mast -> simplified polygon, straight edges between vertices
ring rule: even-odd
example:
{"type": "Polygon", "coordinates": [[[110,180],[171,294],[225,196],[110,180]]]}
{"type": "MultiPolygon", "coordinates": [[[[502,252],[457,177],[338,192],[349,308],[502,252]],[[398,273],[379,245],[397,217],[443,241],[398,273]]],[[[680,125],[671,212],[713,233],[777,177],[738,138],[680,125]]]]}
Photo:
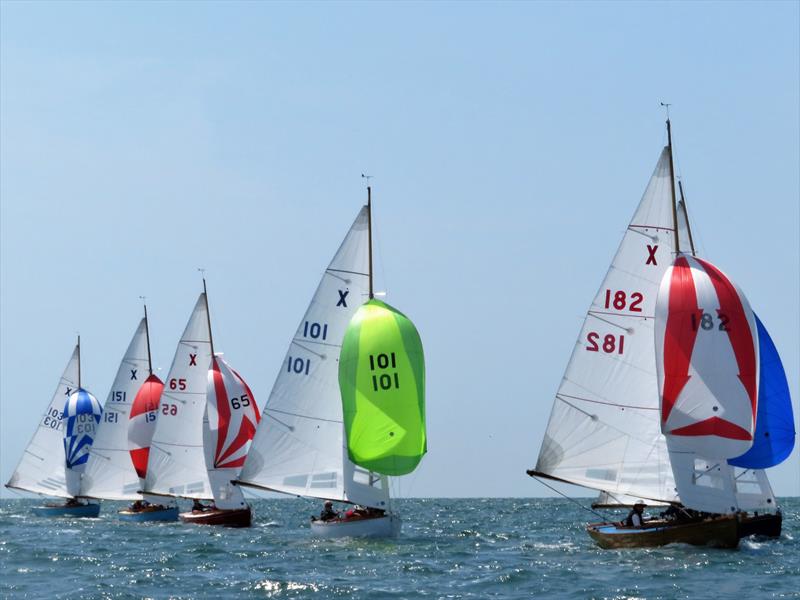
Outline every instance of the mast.
{"type": "Polygon", "coordinates": [[[149,333],[149,324],[147,312],[146,303],[142,303],[144,304],[144,318],[145,324],[146,340],[148,360],[148,366],[149,374],[152,375],[152,366],[151,353],[149,333]]]}
{"type": "Polygon", "coordinates": [[[676,201],[674,168],[672,143],[671,134],[671,124],[669,116],[666,121],[668,137],[669,160],[670,170],[670,186],[672,205],[674,232],[674,241],[676,254],[680,252],[678,229],[677,206],[676,201]]]}
{"type": "Polygon", "coordinates": [[[368,246],[369,266],[368,270],[369,280],[369,298],[370,300],[374,298],[373,282],[373,266],[372,243],[372,223],[371,200],[371,186],[367,185],[368,197],[368,201],[367,205],[368,213],[368,246]]]}
{"type": "Polygon", "coordinates": [[[210,314],[208,302],[206,282],[205,278],[203,275],[204,298],[206,307],[207,321],[211,351],[212,360],[213,362],[214,354],[213,337],[212,335],[210,314]]]}
{"type": "Polygon", "coordinates": [[[678,183],[680,193],[681,203],[683,205],[684,213],[689,240],[691,248],[691,252],[694,257],[696,255],[690,223],[683,189],[682,182],[679,178],[678,183]]]}
{"type": "Polygon", "coordinates": [[[80,349],[80,336],[78,333],[77,342],[78,358],[77,362],[78,370],[78,390],[80,390],[81,386],[81,367],[80,360],[81,362],[80,354],[81,356],[80,349]]]}

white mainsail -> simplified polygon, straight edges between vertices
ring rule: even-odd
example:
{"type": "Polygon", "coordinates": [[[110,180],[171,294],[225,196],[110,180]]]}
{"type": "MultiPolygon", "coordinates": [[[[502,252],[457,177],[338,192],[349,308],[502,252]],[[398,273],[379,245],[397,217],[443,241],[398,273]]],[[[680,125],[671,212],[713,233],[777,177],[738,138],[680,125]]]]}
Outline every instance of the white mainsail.
{"type": "Polygon", "coordinates": [[[18,489],[49,496],[71,498],[67,491],[65,475],[66,466],[64,449],[62,416],[66,400],[78,389],[80,347],[76,345],[52,398],[35,431],[20,461],[6,486],[10,488],[18,489]]]}
{"type": "Polygon", "coordinates": [[[81,496],[112,500],[135,500],[143,497],[138,492],[141,488],[139,478],[135,470],[129,453],[128,432],[129,416],[133,402],[139,389],[149,375],[149,362],[147,342],[146,319],[142,318],[121,361],[119,368],[104,406],[103,418],[98,428],[97,433],[90,451],[90,456],[81,483],[81,496]]]}
{"type": "Polygon", "coordinates": [[[338,360],[343,336],[352,317],[368,296],[369,277],[368,252],[368,211],[363,207],[324,274],[292,341],[267,403],[239,480],[245,484],[294,495],[345,501],[381,508],[387,508],[389,496],[387,480],[353,465],[347,457],[343,436],[344,430],[338,379],[338,360]]]}
{"type": "Polygon", "coordinates": [[[659,427],[659,402],[654,347],[653,315],[659,284],[675,253],[669,146],[665,146],[637,209],[586,317],[556,397],[534,473],[617,495],[627,495],[648,500],[677,501],[675,485],[664,438],[659,427]]]}
{"type": "Polygon", "coordinates": [[[203,445],[203,420],[205,415],[207,375],[211,359],[211,343],[205,294],[201,293],[179,343],[162,393],[161,404],[150,448],[144,492],[153,494],[202,499],[211,499],[212,495],[205,464],[203,445]]]}

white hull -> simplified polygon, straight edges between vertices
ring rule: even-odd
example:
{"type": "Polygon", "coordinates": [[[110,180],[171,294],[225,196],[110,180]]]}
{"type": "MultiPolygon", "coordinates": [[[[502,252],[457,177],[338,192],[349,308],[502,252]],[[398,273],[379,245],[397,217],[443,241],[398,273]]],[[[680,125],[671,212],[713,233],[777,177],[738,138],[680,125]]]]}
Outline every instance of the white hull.
{"type": "Polygon", "coordinates": [[[311,531],[314,536],[328,538],[353,537],[397,537],[401,531],[402,521],[397,515],[390,514],[379,518],[345,521],[311,521],[311,531]]]}

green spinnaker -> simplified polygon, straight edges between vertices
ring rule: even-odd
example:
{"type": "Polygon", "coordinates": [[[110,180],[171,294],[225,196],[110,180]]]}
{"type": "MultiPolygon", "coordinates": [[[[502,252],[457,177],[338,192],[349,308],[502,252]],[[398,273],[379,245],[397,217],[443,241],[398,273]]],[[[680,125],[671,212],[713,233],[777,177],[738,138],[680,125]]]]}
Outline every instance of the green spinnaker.
{"type": "Polygon", "coordinates": [[[404,475],[414,470],[427,450],[424,401],[425,375],[423,348],[418,332],[412,322],[404,315],[392,307],[378,300],[371,299],[359,308],[349,324],[344,337],[339,364],[339,381],[348,451],[350,460],[368,470],[385,475],[404,475]]]}

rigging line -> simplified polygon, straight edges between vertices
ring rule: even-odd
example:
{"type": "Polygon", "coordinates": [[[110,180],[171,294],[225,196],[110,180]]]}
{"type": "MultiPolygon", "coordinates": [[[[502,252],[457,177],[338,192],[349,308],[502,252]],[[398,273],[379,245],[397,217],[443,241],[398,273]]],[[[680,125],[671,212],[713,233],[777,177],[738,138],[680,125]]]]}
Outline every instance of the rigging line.
{"type": "Polygon", "coordinates": [[[550,489],[581,508],[599,517],[605,522],[606,516],[599,513],[593,509],[584,506],[576,500],[564,494],[552,486],[548,484],[535,475],[532,477],[550,489]]]}
{"type": "Polygon", "coordinates": [[[272,408],[265,408],[265,412],[276,412],[280,414],[311,420],[341,424],[343,422],[340,420],[330,419],[326,419],[318,417],[312,417],[304,415],[297,413],[290,412],[272,408]]]}
{"type": "Polygon", "coordinates": [[[318,341],[300,337],[296,338],[293,338],[292,343],[302,347],[299,342],[309,343],[311,344],[315,344],[328,347],[341,348],[341,344],[336,344],[318,341]]]}
{"type": "Polygon", "coordinates": [[[654,317],[650,315],[643,315],[631,314],[616,312],[609,311],[595,310],[589,309],[587,312],[594,315],[598,314],[614,316],[625,318],[641,319],[644,320],[653,319],[654,317]]]}
{"type": "Polygon", "coordinates": [[[338,275],[335,273],[330,272],[330,270],[326,270],[325,275],[332,277],[346,284],[350,284],[351,280],[342,276],[338,275]]]}
{"type": "Polygon", "coordinates": [[[556,397],[564,397],[586,402],[619,407],[623,408],[627,408],[639,410],[659,410],[658,407],[650,407],[640,406],[621,404],[613,402],[607,402],[569,395],[561,393],[556,393],[556,397]]]}
{"type": "Polygon", "coordinates": [[[322,353],[316,352],[307,347],[293,339],[291,343],[308,352],[316,356],[321,359],[327,358],[326,357],[326,355],[322,353]]]}
{"type": "Polygon", "coordinates": [[[563,402],[575,410],[585,415],[590,418],[590,419],[595,420],[596,416],[590,413],[579,408],[573,404],[569,402],[563,398],[559,398],[558,394],[557,394],[556,398],[558,398],[563,402]]]}
{"type": "MultiPolygon", "coordinates": [[[[652,440],[648,441],[638,436],[636,432],[624,431],[617,427],[607,422],[600,420],[598,416],[597,424],[598,422],[604,427],[617,433],[620,438],[628,438],[633,439],[645,444],[652,445],[652,440]]],[[[574,409],[586,415],[594,421],[596,420],[593,417],[597,416],[582,410],[571,403],[558,396],[558,393],[555,398],[574,409]]],[[[598,448],[601,444],[598,445],[588,450],[592,450],[598,448]]],[[[577,429],[571,433],[576,433],[577,429]]],[[[586,452],[581,453],[585,454],[586,452]]]]}
{"type": "Polygon", "coordinates": [[[328,268],[327,270],[326,268],[326,273],[335,272],[340,273],[344,273],[362,276],[367,277],[369,276],[368,273],[365,273],[347,270],[342,269],[338,269],[328,268]]]}
{"type": "Polygon", "coordinates": [[[612,326],[612,327],[616,327],[626,332],[627,333],[631,333],[630,328],[613,322],[607,319],[600,317],[595,311],[589,310],[587,314],[589,316],[591,316],[600,321],[612,326]]]}

